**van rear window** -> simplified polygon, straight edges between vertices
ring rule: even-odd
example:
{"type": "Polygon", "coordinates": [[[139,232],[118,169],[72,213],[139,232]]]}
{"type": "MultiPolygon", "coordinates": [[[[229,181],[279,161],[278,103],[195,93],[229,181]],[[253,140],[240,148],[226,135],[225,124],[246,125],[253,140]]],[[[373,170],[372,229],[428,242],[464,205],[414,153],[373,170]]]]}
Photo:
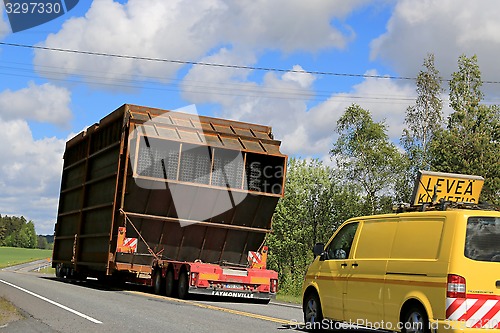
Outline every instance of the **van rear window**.
{"type": "Polygon", "coordinates": [[[465,252],[466,257],[474,260],[490,262],[500,262],[500,218],[496,217],[469,217],[467,225],[466,235],[465,252]]]}

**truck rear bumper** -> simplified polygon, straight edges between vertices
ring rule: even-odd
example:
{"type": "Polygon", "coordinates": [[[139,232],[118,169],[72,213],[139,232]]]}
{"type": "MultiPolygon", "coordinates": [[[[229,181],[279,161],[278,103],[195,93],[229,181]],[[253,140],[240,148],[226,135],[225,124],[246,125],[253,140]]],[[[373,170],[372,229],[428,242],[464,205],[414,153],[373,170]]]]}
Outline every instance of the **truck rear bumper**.
{"type": "Polygon", "coordinates": [[[229,297],[243,299],[248,299],[269,300],[275,298],[275,294],[269,293],[254,292],[235,290],[225,290],[209,288],[204,288],[190,287],[189,292],[190,294],[194,294],[207,295],[221,297],[229,297]]]}

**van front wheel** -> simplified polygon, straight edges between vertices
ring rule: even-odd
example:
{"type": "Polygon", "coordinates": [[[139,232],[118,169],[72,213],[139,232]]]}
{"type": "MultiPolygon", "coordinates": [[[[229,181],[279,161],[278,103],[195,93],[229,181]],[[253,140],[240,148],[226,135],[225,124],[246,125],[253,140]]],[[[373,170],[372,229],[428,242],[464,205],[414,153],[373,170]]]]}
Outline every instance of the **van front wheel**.
{"type": "Polygon", "coordinates": [[[427,315],[425,311],[422,307],[418,306],[413,306],[407,310],[405,313],[402,324],[403,325],[402,329],[402,333],[430,333],[429,323],[427,315]]]}
{"type": "Polygon", "coordinates": [[[312,324],[313,328],[316,328],[315,325],[321,325],[323,318],[320,301],[318,295],[312,292],[305,297],[303,305],[304,321],[307,324],[312,324]]]}

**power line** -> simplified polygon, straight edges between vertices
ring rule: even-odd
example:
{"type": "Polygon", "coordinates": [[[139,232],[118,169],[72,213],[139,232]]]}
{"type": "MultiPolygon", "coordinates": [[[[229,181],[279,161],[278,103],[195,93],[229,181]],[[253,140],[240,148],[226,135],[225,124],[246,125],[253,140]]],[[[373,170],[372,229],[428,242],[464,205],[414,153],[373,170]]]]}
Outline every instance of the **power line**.
{"type": "MultiPolygon", "coordinates": [[[[158,87],[159,83],[155,80],[166,79],[176,85],[182,84],[187,93],[204,94],[210,94],[247,97],[259,97],[277,99],[296,99],[301,100],[305,98],[315,100],[320,100],[332,98],[337,101],[360,100],[370,101],[373,103],[379,103],[383,101],[402,102],[415,101],[413,97],[390,94],[390,95],[379,94],[375,95],[354,95],[336,94],[331,91],[320,90],[310,91],[308,89],[290,88],[291,87],[273,88],[267,87],[260,89],[256,87],[236,82],[227,83],[219,82],[207,82],[194,80],[147,76],[148,80],[139,80],[132,77],[118,75],[117,77],[108,77],[99,75],[100,72],[81,69],[73,68],[69,72],[53,66],[42,66],[34,65],[36,72],[45,76],[52,80],[78,83],[84,82],[78,78],[84,78],[87,83],[100,86],[114,86],[124,88],[154,90],[175,91],[175,89],[162,86],[158,87]],[[65,76],[70,76],[73,74],[76,76],[71,78],[62,78],[65,76]],[[231,93],[227,92],[230,87],[231,93]]],[[[0,75],[37,78],[28,64],[16,62],[5,62],[6,66],[0,65],[0,75]],[[20,74],[24,72],[28,74],[20,74]]]]}
{"type": "MultiPolygon", "coordinates": [[[[85,51],[59,48],[22,44],[14,43],[0,42],[0,45],[25,48],[36,49],[50,51],[70,53],[97,56],[110,57],[126,59],[160,62],[188,65],[196,65],[212,67],[227,68],[263,71],[270,71],[286,73],[313,74],[313,75],[334,76],[349,77],[368,78],[385,79],[415,81],[415,77],[384,75],[358,74],[354,73],[344,73],[320,71],[302,70],[286,69],[280,68],[251,66],[227,64],[201,62],[156,58],[124,55],[118,54],[99,52],[85,51]]],[[[485,80],[487,81],[482,81],[483,84],[500,84],[500,81],[485,80]]],[[[443,79],[442,81],[450,82],[452,79],[443,79]]]]}
{"type": "MultiPolygon", "coordinates": [[[[270,71],[288,73],[311,74],[316,75],[333,76],[350,77],[367,78],[386,79],[414,81],[415,77],[383,75],[358,74],[352,73],[343,73],[320,71],[300,70],[266,67],[249,66],[228,64],[212,63],[168,59],[145,57],[124,55],[108,53],[76,50],[32,45],[14,43],[0,42],[0,45],[25,48],[35,49],[78,54],[98,56],[119,58],[126,59],[160,62],[188,65],[196,65],[212,67],[227,68],[263,71],[270,71]]],[[[483,84],[500,84],[500,81],[485,80],[487,81],[482,81],[483,84]]],[[[442,81],[450,82],[452,79],[443,79],[442,81]]]]}
{"type": "MultiPolygon", "coordinates": [[[[230,96],[253,97],[259,97],[275,99],[301,100],[305,98],[313,100],[320,100],[331,99],[338,102],[347,102],[351,101],[362,100],[366,103],[376,104],[388,102],[402,104],[415,100],[415,97],[403,95],[386,94],[366,95],[354,95],[341,93],[335,94],[335,92],[322,90],[308,91],[307,89],[285,88],[276,89],[270,88],[257,89],[257,88],[240,83],[234,82],[228,83],[216,82],[209,82],[151,76],[146,76],[149,80],[140,80],[125,76],[121,77],[109,77],[98,75],[101,72],[74,68],[70,69],[71,72],[57,70],[60,67],[35,65],[36,71],[50,78],[51,80],[68,82],[81,83],[85,82],[79,79],[79,77],[86,79],[87,83],[99,86],[117,87],[131,89],[139,89],[165,91],[177,91],[177,88],[167,87],[161,85],[156,80],[165,79],[177,86],[182,82],[187,92],[197,94],[210,94],[230,96]],[[73,74],[77,77],[71,78],[62,78],[73,74]],[[79,73],[79,71],[87,72],[92,74],[79,73]],[[231,93],[227,92],[230,87],[231,93]]],[[[3,62],[6,64],[13,64],[6,66],[0,65],[0,75],[20,77],[37,78],[28,64],[16,62],[3,62]],[[19,74],[23,72],[28,74],[19,74]],[[20,65],[20,67],[12,65],[20,65]]],[[[500,97],[482,101],[486,104],[496,104],[493,100],[499,100],[500,97]]],[[[449,99],[443,99],[443,102],[449,102],[449,99]]]]}
{"type": "MultiPolygon", "coordinates": [[[[254,97],[259,97],[272,99],[293,100],[303,100],[304,97],[309,98],[315,97],[315,99],[322,98],[328,98],[340,102],[351,102],[355,100],[363,100],[367,103],[384,104],[388,101],[392,103],[406,104],[410,101],[414,101],[414,98],[410,98],[405,96],[388,96],[384,97],[376,96],[342,95],[319,95],[312,93],[292,93],[275,90],[276,91],[262,91],[249,89],[249,90],[238,89],[234,92],[229,92],[224,88],[218,87],[189,86],[191,89],[187,92],[197,94],[213,94],[225,96],[254,97]],[[205,88],[201,90],[195,88],[205,88]]],[[[134,89],[139,89],[165,91],[175,92],[178,89],[165,87],[145,86],[140,86],[132,84],[122,83],[107,83],[100,80],[96,80],[89,83],[99,86],[107,86],[134,89]]],[[[15,73],[3,72],[0,69],[0,75],[20,77],[27,77],[34,78],[34,76],[15,73]]],[[[54,77],[50,80],[69,82],[80,83],[81,81],[77,79],[63,79],[54,77]]]]}
{"type": "MultiPolygon", "coordinates": [[[[251,70],[268,71],[334,76],[355,77],[383,79],[408,80],[415,80],[415,78],[409,77],[343,73],[286,69],[263,67],[246,66],[188,61],[175,60],[114,54],[45,47],[41,46],[0,42],[0,45],[69,53],[98,56],[150,61],[194,65],[251,70]]],[[[320,91],[310,92],[297,89],[276,89],[254,90],[243,85],[235,90],[240,92],[239,96],[247,96],[248,93],[254,93],[258,96],[270,98],[289,99],[300,99],[307,97],[316,99],[321,98],[333,98],[337,101],[346,98],[352,100],[360,99],[365,100],[369,100],[373,103],[381,103],[375,100],[384,101],[390,100],[402,102],[413,101],[414,98],[390,95],[382,96],[360,96],[350,95],[346,96],[342,95],[334,96],[326,94],[332,92],[320,91]],[[283,95],[298,95],[293,98],[282,96],[283,95]]],[[[55,76],[76,74],[78,76],[85,77],[89,80],[91,84],[132,88],[174,91],[171,89],[160,88],[148,86],[139,86],[139,82],[149,82],[142,80],[137,80],[130,78],[109,78],[97,75],[93,75],[78,73],[73,73],[50,70],[38,70],[38,72],[46,75],[55,74],[55,76]],[[102,78],[120,83],[101,82],[102,78]]],[[[188,88],[190,93],[214,93],[218,95],[233,95],[238,96],[238,94],[228,94],[223,84],[219,82],[219,87],[211,82],[207,82],[208,86],[199,84],[204,82],[195,81],[191,83],[183,84],[188,88]],[[203,91],[197,91],[197,89],[203,89],[203,91]]],[[[0,75],[19,76],[29,76],[10,73],[0,72],[0,75]]],[[[80,82],[80,80],[64,80],[59,78],[51,77],[54,80],[80,82]]],[[[500,81],[483,81],[483,83],[498,84],[500,81]]],[[[230,86],[233,88],[239,84],[233,82],[230,86]]],[[[147,78],[155,80],[160,78],[152,76],[147,78]]],[[[56,68],[51,66],[37,66],[48,68],[56,68]]],[[[170,81],[178,81],[178,79],[170,78],[170,81]]],[[[152,81],[148,83],[155,85],[152,81]]],[[[27,70],[19,68],[17,70],[27,70]]],[[[442,81],[451,81],[448,79],[442,81]]]]}
{"type": "Polygon", "coordinates": [[[400,80],[415,80],[414,77],[393,76],[385,75],[373,75],[365,74],[343,73],[320,71],[299,70],[278,68],[266,67],[249,66],[228,64],[212,63],[192,61],[177,60],[125,55],[108,53],[76,50],[32,45],[3,42],[0,42],[0,45],[25,48],[36,49],[48,51],[52,51],[87,55],[109,57],[128,59],[170,63],[188,65],[198,65],[202,66],[226,68],[249,70],[266,71],[307,74],[330,76],[354,77],[367,78],[387,79],[400,80]]]}

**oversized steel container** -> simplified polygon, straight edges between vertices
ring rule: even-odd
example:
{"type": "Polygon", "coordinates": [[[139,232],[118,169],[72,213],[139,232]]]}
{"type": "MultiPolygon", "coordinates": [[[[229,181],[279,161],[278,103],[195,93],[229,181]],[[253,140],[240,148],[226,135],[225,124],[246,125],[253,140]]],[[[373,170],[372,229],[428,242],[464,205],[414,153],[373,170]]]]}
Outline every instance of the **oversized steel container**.
{"type": "Polygon", "coordinates": [[[153,257],[188,262],[197,261],[222,264],[227,263],[245,265],[247,261],[247,252],[259,249],[271,227],[271,219],[278,200],[283,195],[287,157],[279,152],[280,142],[273,139],[271,127],[125,104],[66,143],[53,255],[54,266],[59,263],[77,270],[105,272],[109,274],[122,267],[131,268],[130,264],[151,264],[153,257]],[[137,252],[121,253],[116,252],[118,227],[126,227],[127,238],[138,238],[137,252]]]}

